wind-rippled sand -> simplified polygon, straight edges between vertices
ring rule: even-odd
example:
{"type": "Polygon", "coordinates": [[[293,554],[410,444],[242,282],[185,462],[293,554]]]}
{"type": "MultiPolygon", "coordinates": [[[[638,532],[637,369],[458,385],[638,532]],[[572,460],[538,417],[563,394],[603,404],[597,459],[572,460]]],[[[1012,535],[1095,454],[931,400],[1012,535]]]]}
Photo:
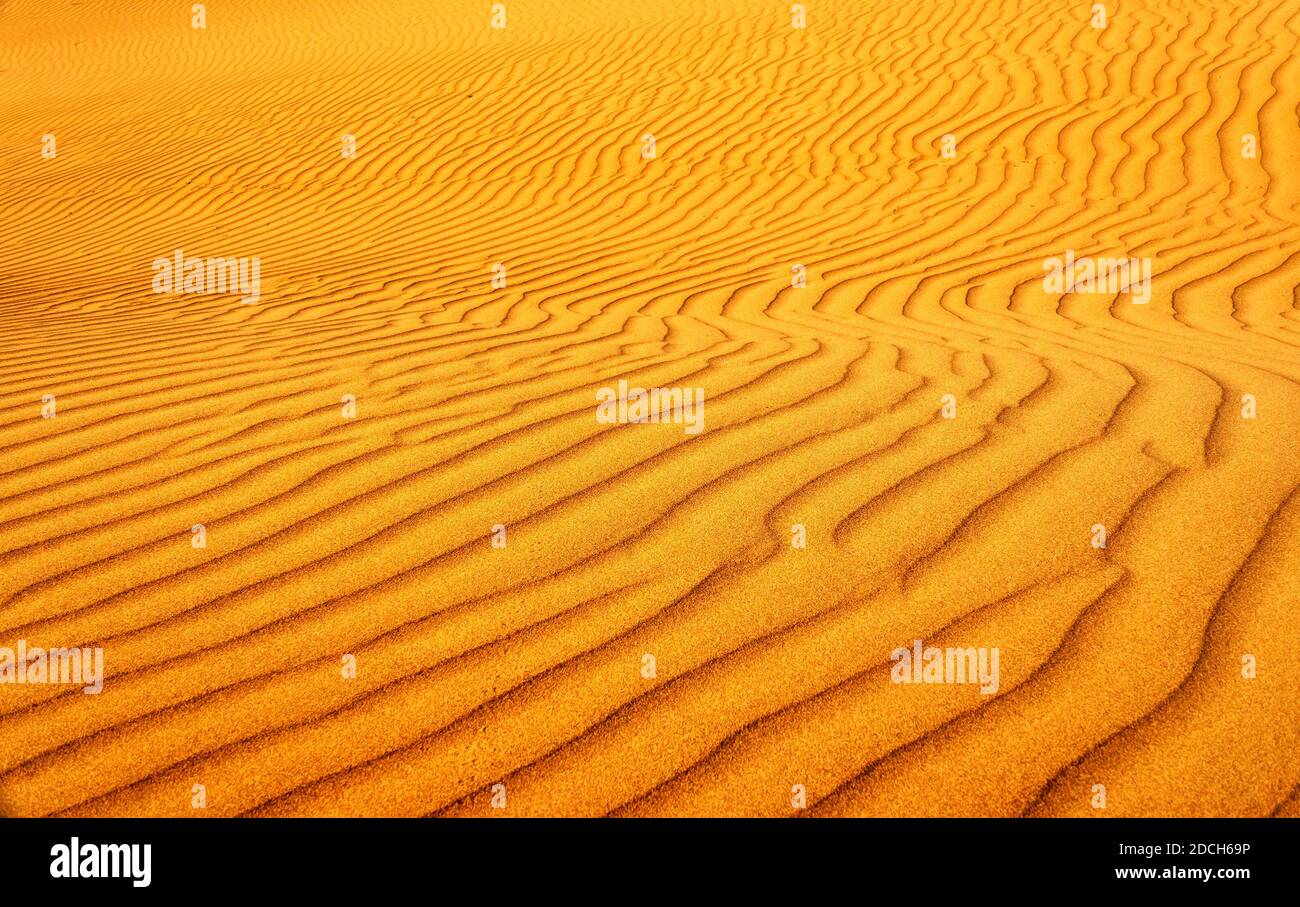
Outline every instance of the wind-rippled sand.
{"type": "Polygon", "coordinates": [[[0,812],[12,815],[793,815],[801,784],[809,815],[1295,815],[1300,812],[1300,1],[1120,0],[1097,30],[1086,3],[812,0],[799,30],[787,2],[507,1],[507,28],[492,29],[490,3],[221,0],[194,30],[188,3],[11,1],[0,17],[0,645],[102,646],[108,674],[100,696],[69,686],[0,685],[0,812]],[[594,395],[622,379],[643,387],[704,387],[705,428],[598,423],[594,395]],[[913,643],[1000,649],[1000,687],[891,683],[891,651],[913,643]],[[154,294],[151,261],[174,254],[259,257],[262,296],[154,294]],[[1045,292],[1044,261],[1065,254],[1150,258],[1152,295],[1045,292]]]}

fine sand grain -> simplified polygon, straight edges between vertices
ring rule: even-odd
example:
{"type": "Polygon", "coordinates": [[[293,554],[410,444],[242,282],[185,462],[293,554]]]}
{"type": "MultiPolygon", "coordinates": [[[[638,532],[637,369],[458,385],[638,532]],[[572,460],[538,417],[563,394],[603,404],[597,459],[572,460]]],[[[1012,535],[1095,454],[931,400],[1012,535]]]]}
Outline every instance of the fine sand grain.
{"type": "Polygon", "coordinates": [[[796,29],[788,1],[507,0],[507,28],[493,29],[487,1],[221,0],[194,29],[187,2],[10,0],[0,18],[0,645],[102,647],[107,675],[99,696],[69,685],[0,684],[0,813],[11,815],[979,815],[1300,815],[1300,0],[1114,0],[1095,29],[1086,3],[814,0],[796,29]],[[892,651],[924,644],[999,649],[999,686],[892,683],[892,651]],[[259,258],[260,300],[246,305],[233,292],[154,293],[153,260],[184,255],[259,258]],[[636,387],[703,388],[705,425],[602,423],[596,392],[624,380],[636,387]],[[1047,291],[1044,262],[1066,254],[1150,260],[1150,294],[1047,291]]]}

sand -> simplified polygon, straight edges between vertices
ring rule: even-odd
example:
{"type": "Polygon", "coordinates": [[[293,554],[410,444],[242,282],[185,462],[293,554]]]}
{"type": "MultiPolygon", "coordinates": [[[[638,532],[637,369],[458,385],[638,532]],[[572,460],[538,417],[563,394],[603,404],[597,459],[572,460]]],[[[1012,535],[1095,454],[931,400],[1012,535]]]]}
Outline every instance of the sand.
{"type": "Polygon", "coordinates": [[[1300,1],[1119,0],[1095,29],[1086,3],[813,0],[799,29],[786,2],[509,1],[503,29],[485,1],[220,0],[196,29],[186,3],[9,1],[0,12],[0,646],[101,647],[106,671],[100,695],[69,684],[0,684],[0,813],[23,816],[1292,815],[1300,814],[1300,1]],[[704,428],[597,420],[597,393],[622,381],[644,388],[702,388],[704,428]],[[894,682],[894,649],[924,645],[999,650],[999,684],[894,682]],[[154,260],[193,256],[259,259],[259,299],[232,292],[154,292],[154,260]],[[1150,263],[1149,299],[1107,287],[1048,292],[1044,264],[1067,253],[1150,263]]]}

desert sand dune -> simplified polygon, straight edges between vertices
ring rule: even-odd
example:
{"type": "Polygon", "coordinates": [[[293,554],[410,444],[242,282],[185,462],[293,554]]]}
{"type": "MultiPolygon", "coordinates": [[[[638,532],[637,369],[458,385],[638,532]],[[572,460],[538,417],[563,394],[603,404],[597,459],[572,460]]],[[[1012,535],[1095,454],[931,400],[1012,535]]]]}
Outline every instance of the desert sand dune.
{"type": "Polygon", "coordinates": [[[1108,0],[1103,28],[1089,3],[722,0],[702,3],[506,0],[503,23],[489,3],[220,0],[197,29],[187,3],[13,1],[0,9],[0,647],[102,647],[103,692],[55,683],[0,683],[0,813],[8,815],[762,815],[1300,815],[1300,1],[1108,0]],[[703,427],[601,422],[596,395],[623,380],[633,387],[703,389],[703,427]],[[914,642],[999,652],[996,690],[971,682],[897,683],[897,650],[914,642]],[[257,258],[256,300],[233,287],[157,292],[155,260],[257,258]],[[1048,285],[1045,276],[1064,256],[1148,263],[1150,283],[1048,285]]]}

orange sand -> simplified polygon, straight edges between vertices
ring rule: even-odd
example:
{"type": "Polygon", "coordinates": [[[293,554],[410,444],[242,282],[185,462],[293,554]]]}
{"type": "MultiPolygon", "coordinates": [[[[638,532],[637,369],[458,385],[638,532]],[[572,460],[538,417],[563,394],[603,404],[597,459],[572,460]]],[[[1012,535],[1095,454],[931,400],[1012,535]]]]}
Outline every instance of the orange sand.
{"type": "Polygon", "coordinates": [[[0,645],[102,646],[108,674],[98,697],[69,686],[0,685],[0,812],[13,815],[792,815],[797,784],[812,815],[1293,815],[1300,813],[1300,0],[1113,0],[1104,30],[1089,25],[1089,3],[811,0],[806,29],[793,29],[787,1],[508,0],[507,28],[493,30],[487,1],[220,0],[194,30],[187,3],[11,1],[0,8],[0,645]],[[705,430],[597,422],[594,393],[618,382],[706,389],[705,430]],[[920,638],[932,645],[1000,648],[1001,687],[892,684],[890,651],[920,638]],[[154,294],[152,260],[185,254],[261,258],[261,296],[154,294]],[[1045,292],[1043,261],[1065,253],[1151,258],[1152,296],[1045,292]]]}

